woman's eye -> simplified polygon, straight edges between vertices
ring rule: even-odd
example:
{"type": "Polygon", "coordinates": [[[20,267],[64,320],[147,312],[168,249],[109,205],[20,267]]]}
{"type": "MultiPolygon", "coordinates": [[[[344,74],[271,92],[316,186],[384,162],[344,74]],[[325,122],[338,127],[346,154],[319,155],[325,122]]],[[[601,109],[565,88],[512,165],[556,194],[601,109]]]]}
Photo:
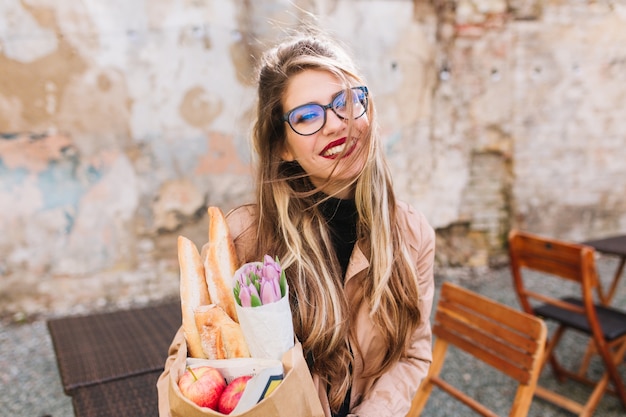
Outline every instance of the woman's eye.
{"type": "Polygon", "coordinates": [[[345,93],[340,94],[342,95],[337,96],[333,102],[333,106],[335,109],[344,108],[346,107],[346,100],[345,93]]]}
{"type": "Polygon", "coordinates": [[[316,111],[312,109],[310,110],[304,110],[299,112],[295,112],[293,116],[293,121],[296,123],[309,123],[313,121],[319,117],[319,112],[316,111]]]}
{"type": "Polygon", "coordinates": [[[356,104],[363,104],[365,100],[365,95],[363,92],[359,91],[360,92],[354,92],[353,95],[353,103],[356,104]]]}

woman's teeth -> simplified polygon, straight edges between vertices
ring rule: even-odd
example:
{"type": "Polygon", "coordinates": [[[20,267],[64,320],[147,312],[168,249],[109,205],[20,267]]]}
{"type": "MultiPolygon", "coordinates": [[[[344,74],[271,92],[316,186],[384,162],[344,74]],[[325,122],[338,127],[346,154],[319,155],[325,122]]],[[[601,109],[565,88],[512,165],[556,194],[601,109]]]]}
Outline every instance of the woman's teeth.
{"type": "Polygon", "coordinates": [[[352,146],[353,145],[355,141],[353,140],[348,143],[349,142],[344,142],[343,144],[335,146],[329,149],[325,152],[322,155],[326,157],[333,156],[342,152],[345,148],[348,145],[352,146]]]}

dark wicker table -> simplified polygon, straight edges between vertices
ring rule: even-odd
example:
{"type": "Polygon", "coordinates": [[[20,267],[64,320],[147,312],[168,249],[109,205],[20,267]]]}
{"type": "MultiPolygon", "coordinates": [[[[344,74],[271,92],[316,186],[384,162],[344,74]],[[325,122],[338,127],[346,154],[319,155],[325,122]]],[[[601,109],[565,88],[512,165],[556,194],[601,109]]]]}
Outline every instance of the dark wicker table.
{"type": "Polygon", "coordinates": [[[613,298],[624,269],[626,262],[626,235],[619,235],[600,239],[587,241],[582,243],[593,247],[596,251],[604,254],[616,256],[620,258],[618,266],[607,292],[605,293],[601,285],[599,288],[599,296],[602,303],[606,305],[610,304],[613,298]]]}
{"type": "Polygon", "coordinates": [[[158,415],[156,382],[163,369],[169,345],[181,323],[180,303],[174,302],[161,305],[85,316],[61,318],[48,321],[48,326],[55,352],[64,392],[72,398],[75,416],[80,417],[152,417],[158,415]]]}

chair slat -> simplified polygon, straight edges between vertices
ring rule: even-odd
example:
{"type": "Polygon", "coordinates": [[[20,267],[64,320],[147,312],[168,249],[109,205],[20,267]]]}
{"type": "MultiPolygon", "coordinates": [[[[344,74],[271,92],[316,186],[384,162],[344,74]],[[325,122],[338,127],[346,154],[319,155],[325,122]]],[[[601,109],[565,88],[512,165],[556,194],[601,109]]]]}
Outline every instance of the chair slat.
{"type": "Polygon", "coordinates": [[[525,352],[532,352],[536,351],[536,337],[541,332],[541,327],[536,321],[522,320],[515,320],[515,328],[502,321],[503,315],[510,315],[512,311],[508,310],[501,311],[497,314],[484,315],[465,307],[450,303],[447,299],[442,299],[440,303],[441,309],[437,312],[436,321],[440,314],[457,315],[462,320],[468,322],[478,330],[499,339],[504,343],[514,346],[518,349],[525,352]]]}
{"type": "Polygon", "coordinates": [[[441,327],[436,334],[440,337],[445,337],[448,342],[458,347],[489,365],[519,382],[525,384],[529,381],[528,370],[520,366],[516,363],[508,360],[504,357],[495,355],[481,344],[473,343],[471,339],[462,338],[456,333],[451,332],[441,327]]]}
{"type": "Polygon", "coordinates": [[[573,312],[571,313],[585,314],[585,309],[584,307],[567,302],[555,297],[549,296],[539,293],[532,291],[524,291],[525,295],[548,304],[550,304],[558,307],[573,312]]]}
{"type": "Polygon", "coordinates": [[[442,302],[448,301],[463,307],[469,311],[473,311],[485,317],[491,318],[506,324],[506,326],[521,333],[526,334],[531,338],[536,338],[542,331],[542,326],[534,320],[521,319],[517,320],[504,320],[503,317],[508,317],[512,314],[517,318],[519,311],[503,304],[495,303],[488,298],[475,293],[471,297],[465,288],[463,291],[455,292],[450,292],[441,295],[442,302]]]}
{"type": "MultiPolygon", "coordinates": [[[[443,326],[439,326],[434,329],[434,333],[437,337],[441,337],[463,350],[520,382],[527,383],[529,378],[527,355],[522,355],[518,352],[513,353],[509,356],[494,353],[493,347],[498,341],[487,339],[470,331],[460,333],[443,326]],[[485,343],[486,340],[490,340],[492,344],[485,343]]],[[[500,350],[504,350],[501,345],[500,350]]]]}
{"type": "Polygon", "coordinates": [[[521,367],[528,368],[532,365],[533,359],[529,351],[512,344],[508,343],[499,337],[480,328],[475,326],[475,321],[467,322],[462,320],[458,320],[458,316],[448,315],[446,309],[442,310],[438,320],[433,329],[433,333],[437,334],[439,328],[456,334],[460,337],[467,339],[473,344],[477,346],[482,346],[493,355],[498,356],[506,361],[518,364],[521,367]]]}
{"type": "MultiPolygon", "coordinates": [[[[519,267],[523,267],[553,275],[575,282],[582,282],[583,278],[583,274],[587,272],[583,262],[588,252],[593,253],[593,248],[578,244],[570,243],[564,245],[558,240],[549,239],[537,240],[533,237],[527,234],[520,234],[518,239],[509,243],[510,249],[517,254],[515,261],[519,267]]],[[[595,274],[590,279],[589,285],[595,288],[598,283],[595,274]]]]}

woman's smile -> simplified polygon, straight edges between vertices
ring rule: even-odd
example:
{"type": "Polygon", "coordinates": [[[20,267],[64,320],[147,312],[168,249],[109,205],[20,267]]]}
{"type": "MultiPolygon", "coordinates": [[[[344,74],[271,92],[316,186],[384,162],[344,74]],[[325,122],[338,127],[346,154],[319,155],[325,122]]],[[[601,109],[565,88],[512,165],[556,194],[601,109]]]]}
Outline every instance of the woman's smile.
{"type": "Polygon", "coordinates": [[[348,144],[347,142],[347,138],[343,137],[330,143],[324,148],[320,154],[323,157],[329,159],[336,159],[344,150],[348,145],[349,147],[347,152],[343,156],[344,158],[349,156],[353,152],[356,147],[357,139],[353,137],[348,144]]]}

